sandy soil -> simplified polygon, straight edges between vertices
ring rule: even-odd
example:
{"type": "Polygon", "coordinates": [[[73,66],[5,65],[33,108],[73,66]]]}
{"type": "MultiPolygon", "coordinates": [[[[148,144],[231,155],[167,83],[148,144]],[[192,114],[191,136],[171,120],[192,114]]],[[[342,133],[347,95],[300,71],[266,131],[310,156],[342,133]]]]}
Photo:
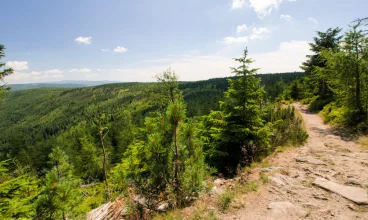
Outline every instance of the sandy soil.
{"type": "Polygon", "coordinates": [[[362,152],[358,144],[341,136],[327,125],[324,124],[319,116],[308,112],[305,106],[296,104],[295,107],[302,113],[309,136],[307,143],[303,147],[290,149],[275,155],[270,160],[273,167],[281,167],[280,171],[275,171],[268,174],[271,181],[261,186],[258,192],[250,193],[246,195],[246,204],[244,208],[217,216],[222,219],[248,219],[252,220],[285,219],[337,219],[341,220],[358,219],[368,219],[368,213],[366,207],[360,206],[336,194],[320,188],[312,184],[316,178],[324,178],[339,184],[356,186],[368,190],[368,152],[362,152]],[[296,158],[304,158],[306,157],[315,159],[316,164],[308,162],[297,162],[296,158]]]}

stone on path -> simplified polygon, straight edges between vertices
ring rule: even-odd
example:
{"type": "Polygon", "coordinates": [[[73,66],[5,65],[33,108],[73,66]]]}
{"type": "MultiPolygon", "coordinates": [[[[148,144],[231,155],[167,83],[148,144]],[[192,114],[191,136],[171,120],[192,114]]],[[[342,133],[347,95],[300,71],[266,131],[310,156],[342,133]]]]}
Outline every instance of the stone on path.
{"type": "Polygon", "coordinates": [[[335,183],[322,178],[318,178],[312,183],[324,189],[328,190],[337,194],[358,204],[368,204],[368,194],[366,190],[358,187],[347,186],[335,183]]]}
{"type": "Polygon", "coordinates": [[[296,219],[303,218],[307,217],[307,212],[302,209],[299,207],[289,202],[271,202],[270,204],[269,202],[268,208],[271,212],[270,220],[271,219],[296,219]]]}
{"type": "Polygon", "coordinates": [[[280,167],[267,167],[269,168],[264,168],[260,171],[262,172],[266,172],[264,173],[269,172],[273,172],[278,170],[282,168],[280,167]]]}
{"type": "Polygon", "coordinates": [[[306,157],[300,157],[296,158],[296,161],[299,162],[308,163],[316,165],[326,165],[324,166],[328,165],[324,162],[315,158],[308,156],[306,157]]]}

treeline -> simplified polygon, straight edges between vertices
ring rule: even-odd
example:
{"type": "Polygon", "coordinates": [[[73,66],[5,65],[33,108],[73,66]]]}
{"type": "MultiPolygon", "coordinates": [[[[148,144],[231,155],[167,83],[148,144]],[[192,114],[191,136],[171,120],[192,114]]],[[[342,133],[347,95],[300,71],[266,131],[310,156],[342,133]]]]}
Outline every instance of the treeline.
{"type": "Polygon", "coordinates": [[[209,175],[217,175],[233,176],[239,168],[261,159],[274,151],[277,146],[291,144],[295,145],[303,143],[308,136],[301,126],[301,120],[295,115],[294,108],[282,106],[274,102],[279,94],[284,94],[290,82],[303,75],[299,73],[273,75],[256,75],[256,69],[249,69],[252,60],[248,58],[247,49],[241,58],[236,59],[242,66],[238,68],[231,68],[236,77],[229,79],[215,79],[190,83],[178,81],[178,76],[170,69],[156,76],[158,83],[137,83],[113,84],[88,88],[72,89],[39,89],[10,93],[0,108],[0,159],[0,218],[67,219],[85,218],[85,213],[107,201],[124,196],[128,211],[137,218],[143,218],[146,213],[143,209],[154,211],[161,205],[165,204],[169,207],[182,207],[193,201],[206,188],[205,181],[209,175]],[[132,203],[133,198],[143,202],[132,203]],[[281,85],[275,89],[272,85],[281,85]]]}
{"type": "Polygon", "coordinates": [[[305,77],[291,83],[289,89],[288,98],[299,100],[305,104],[309,104],[310,111],[321,111],[325,121],[338,126],[347,126],[355,128],[358,131],[366,131],[368,128],[368,42],[366,26],[366,20],[362,19],[351,23],[349,27],[349,31],[343,34],[341,32],[342,28],[330,28],[324,32],[318,32],[312,44],[310,43],[312,55],[307,56],[307,59],[301,67],[305,72],[305,77]]]}

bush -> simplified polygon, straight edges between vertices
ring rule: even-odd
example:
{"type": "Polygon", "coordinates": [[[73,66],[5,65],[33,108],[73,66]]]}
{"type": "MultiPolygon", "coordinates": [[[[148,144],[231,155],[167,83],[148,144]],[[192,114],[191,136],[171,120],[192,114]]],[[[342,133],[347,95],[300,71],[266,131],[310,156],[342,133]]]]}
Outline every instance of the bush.
{"type": "Polygon", "coordinates": [[[232,201],[234,197],[234,193],[232,192],[227,191],[223,193],[224,194],[219,195],[218,200],[218,206],[220,210],[220,211],[225,212],[229,208],[232,201]]]}
{"type": "Polygon", "coordinates": [[[266,116],[265,120],[269,123],[269,125],[272,129],[273,134],[271,138],[272,152],[277,146],[294,145],[300,145],[304,143],[308,137],[307,133],[303,127],[303,123],[302,119],[297,116],[295,112],[295,108],[290,106],[286,108],[282,108],[279,106],[273,107],[275,106],[270,106],[266,111],[266,116]]]}

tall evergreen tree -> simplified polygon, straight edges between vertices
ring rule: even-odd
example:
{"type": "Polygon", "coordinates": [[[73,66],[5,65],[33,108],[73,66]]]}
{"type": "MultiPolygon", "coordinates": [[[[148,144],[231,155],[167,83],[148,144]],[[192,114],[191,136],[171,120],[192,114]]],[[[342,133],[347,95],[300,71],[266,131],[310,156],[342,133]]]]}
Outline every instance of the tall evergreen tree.
{"type": "Polygon", "coordinates": [[[72,211],[75,207],[80,201],[80,194],[79,189],[80,181],[73,176],[73,168],[70,164],[67,156],[59,147],[55,147],[49,156],[52,169],[46,173],[45,183],[42,189],[41,194],[38,198],[36,204],[36,210],[37,214],[36,219],[61,219],[65,220],[72,217],[72,211]]]}
{"type": "Polygon", "coordinates": [[[235,79],[229,79],[229,88],[225,95],[224,101],[220,101],[220,107],[223,113],[223,119],[224,123],[220,135],[220,143],[217,149],[220,153],[220,158],[221,162],[217,164],[219,170],[230,174],[234,174],[238,165],[248,165],[262,153],[266,151],[269,145],[269,139],[270,133],[265,126],[262,116],[261,107],[262,101],[265,91],[260,85],[260,79],[254,76],[258,69],[252,69],[248,66],[254,61],[248,57],[248,51],[246,48],[242,57],[234,59],[241,64],[239,67],[232,68],[232,72],[239,78],[235,79]]]}
{"type": "MultiPolygon", "coordinates": [[[[0,45],[0,80],[3,81],[5,77],[10,75],[14,72],[12,68],[6,68],[6,64],[2,62],[1,63],[1,59],[5,57],[5,46],[1,44],[0,45]]],[[[10,87],[6,88],[5,89],[5,85],[1,85],[0,88],[0,97],[2,97],[3,96],[5,91],[10,89],[10,87]]]]}
{"type": "Polygon", "coordinates": [[[329,79],[328,83],[336,98],[336,105],[343,108],[340,113],[344,114],[345,122],[352,124],[356,124],[368,118],[366,115],[368,107],[368,39],[360,28],[360,24],[358,23],[351,27],[351,31],[345,34],[340,52],[332,52],[327,50],[323,51],[322,56],[326,63],[326,68],[318,68],[319,73],[329,74],[329,79]]]}
{"type": "Polygon", "coordinates": [[[319,68],[323,68],[327,66],[324,60],[321,56],[321,52],[324,50],[329,50],[336,53],[339,49],[339,44],[342,37],[339,35],[342,30],[338,27],[334,29],[330,28],[325,32],[317,32],[318,37],[314,37],[314,42],[309,44],[311,48],[310,50],[315,54],[311,55],[307,55],[307,61],[303,62],[301,68],[305,71],[306,75],[305,80],[304,80],[306,84],[305,88],[308,92],[310,96],[316,96],[316,101],[311,106],[317,110],[321,110],[324,105],[332,101],[332,93],[327,84],[328,79],[326,75],[322,73],[317,71],[316,67],[319,68]]]}

